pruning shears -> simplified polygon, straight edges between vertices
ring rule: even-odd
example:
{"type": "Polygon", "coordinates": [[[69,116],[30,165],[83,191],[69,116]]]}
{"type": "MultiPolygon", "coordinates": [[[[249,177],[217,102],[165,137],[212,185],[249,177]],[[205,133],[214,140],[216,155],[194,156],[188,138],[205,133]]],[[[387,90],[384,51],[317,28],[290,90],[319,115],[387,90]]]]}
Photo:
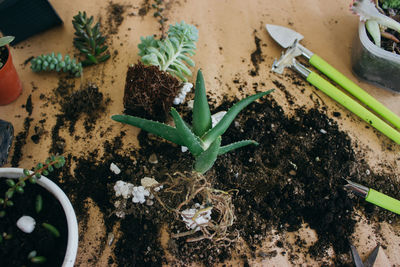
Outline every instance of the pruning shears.
{"type": "Polygon", "coordinates": [[[273,64],[272,70],[278,73],[283,73],[284,68],[290,67],[307,79],[306,80],[365,121],[392,140],[400,145],[400,132],[395,129],[390,125],[349,96],[330,83],[315,72],[308,69],[296,60],[296,56],[302,56],[308,59],[309,63],[319,70],[332,80],[348,91],[352,95],[370,108],[387,121],[400,130],[400,118],[394,113],[373,97],[341,73],[320,57],[301,45],[299,42],[304,36],[288,28],[281,26],[267,24],[266,29],[273,39],[284,48],[288,48],[283,54],[279,60],[275,60],[273,64]]]}
{"type": "Polygon", "coordinates": [[[351,252],[354,263],[356,267],[371,267],[373,266],[375,262],[379,251],[380,245],[378,244],[363,263],[360,256],[357,250],[354,245],[350,244],[351,252]]]}

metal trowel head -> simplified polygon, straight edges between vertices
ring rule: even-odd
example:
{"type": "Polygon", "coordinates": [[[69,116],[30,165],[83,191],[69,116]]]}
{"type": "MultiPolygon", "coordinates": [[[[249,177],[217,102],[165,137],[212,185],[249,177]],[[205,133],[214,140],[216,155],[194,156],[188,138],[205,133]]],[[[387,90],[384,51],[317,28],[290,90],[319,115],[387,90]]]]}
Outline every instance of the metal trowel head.
{"type": "Polygon", "coordinates": [[[280,45],[284,48],[287,48],[293,45],[293,44],[296,40],[298,41],[303,40],[304,36],[297,32],[289,28],[288,28],[281,26],[269,24],[266,24],[266,28],[271,37],[280,45]]]}

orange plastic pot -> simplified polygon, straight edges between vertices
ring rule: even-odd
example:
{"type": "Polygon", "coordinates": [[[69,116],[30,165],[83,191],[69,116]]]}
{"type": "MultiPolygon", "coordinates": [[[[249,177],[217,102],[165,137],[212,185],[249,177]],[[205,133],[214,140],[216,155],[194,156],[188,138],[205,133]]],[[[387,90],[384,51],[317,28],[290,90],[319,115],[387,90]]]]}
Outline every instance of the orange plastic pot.
{"type": "Polygon", "coordinates": [[[12,57],[8,46],[6,46],[8,53],[8,57],[6,62],[0,70],[0,105],[4,105],[8,104],[12,102],[18,98],[22,91],[22,85],[12,61],[12,57]]]}

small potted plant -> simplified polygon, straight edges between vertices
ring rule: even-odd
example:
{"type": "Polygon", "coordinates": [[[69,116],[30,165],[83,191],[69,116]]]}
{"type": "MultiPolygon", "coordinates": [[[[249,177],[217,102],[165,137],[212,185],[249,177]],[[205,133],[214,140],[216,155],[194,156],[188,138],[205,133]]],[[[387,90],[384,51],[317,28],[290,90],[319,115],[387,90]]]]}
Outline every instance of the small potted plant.
{"type": "Polygon", "coordinates": [[[195,26],[181,22],[174,25],[170,25],[167,35],[164,39],[155,39],[154,36],[141,37],[141,42],[138,46],[141,59],[139,63],[129,66],[127,74],[124,95],[124,101],[125,113],[140,116],[151,119],[164,121],[172,105],[173,104],[179,104],[183,102],[186,95],[194,85],[187,83],[188,79],[192,74],[189,67],[193,67],[195,63],[190,57],[194,55],[198,38],[198,31],[195,26]]]}
{"type": "Polygon", "coordinates": [[[10,103],[14,101],[21,94],[22,90],[22,84],[19,78],[15,68],[13,64],[12,57],[9,49],[8,44],[14,40],[14,37],[10,36],[0,37],[0,105],[5,105],[10,103]]]}
{"type": "Polygon", "coordinates": [[[0,184],[0,266],[30,266],[34,264],[41,266],[54,266],[73,267],[78,247],[78,229],[76,217],[72,206],[69,200],[62,190],[54,183],[42,175],[48,175],[51,171],[64,165],[65,159],[61,156],[51,156],[44,164],[39,163],[33,171],[17,168],[0,168],[0,176],[3,180],[0,184]]]}
{"type": "Polygon", "coordinates": [[[360,78],[381,87],[393,90],[393,91],[400,92],[400,59],[400,46],[399,42],[400,36],[400,23],[394,19],[388,16],[390,12],[399,12],[400,2],[396,0],[373,1],[369,0],[355,0],[351,6],[351,10],[356,14],[360,16],[360,21],[358,29],[358,35],[354,42],[352,50],[352,68],[354,73],[360,78]]]}
{"type": "Polygon", "coordinates": [[[233,150],[249,145],[257,145],[258,143],[252,140],[244,140],[221,146],[221,137],[241,110],[254,101],[268,94],[273,91],[261,92],[243,99],[231,107],[218,122],[213,122],[206,95],[203,76],[200,69],[197,74],[192,119],[192,125],[184,121],[175,109],[171,107],[171,114],[174,121],[175,127],[162,123],[128,115],[112,115],[113,120],[135,126],[165,139],[176,144],[187,147],[194,158],[194,163],[192,171],[186,172],[179,170],[170,170],[167,180],[161,183],[152,178],[146,177],[141,180],[141,186],[136,186],[119,180],[114,187],[117,196],[122,196],[126,199],[131,198],[133,203],[145,203],[147,198],[151,203],[154,197],[167,211],[175,213],[186,225],[187,231],[174,234],[172,238],[188,237],[187,241],[192,242],[206,239],[216,242],[233,242],[238,235],[229,231],[235,219],[234,208],[232,202],[232,194],[235,190],[224,191],[213,187],[212,182],[205,174],[213,165],[218,156],[233,150]]]}

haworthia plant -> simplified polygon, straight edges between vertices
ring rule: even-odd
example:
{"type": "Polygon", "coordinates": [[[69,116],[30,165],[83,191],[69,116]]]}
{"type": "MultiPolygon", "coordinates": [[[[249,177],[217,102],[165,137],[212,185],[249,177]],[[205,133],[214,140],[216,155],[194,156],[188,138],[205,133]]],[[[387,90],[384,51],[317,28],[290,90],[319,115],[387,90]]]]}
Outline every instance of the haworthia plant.
{"type": "Polygon", "coordinates": [[[110,54],[107,52],[108,46],[104,44],[106,39],[100,31],[100,24],[98,21],[92,28],[93,20],[93,16],[87,17],[86,12],[79,12],[78,15],[74,16],[72,23],[75,30],[75,36],[73,43],[76,48],[83,54],[85,55],[86,59],[81,62],[83,66],[87,66],[100,63],[105,61],[110,58],[110,54]]]}
{"type": "Polygon", "coordinates": [[[251,140],[244,140],[221,147],[221,138],[239,112],[252,102],[272,92],[272,90],[255,94],[244,99],[233,105],[219,122],[213,128],[211,122],[211,114],[207,100],[202,72],[199,70],[197,76],[192,121],[192,126],[185,122],[174,108],[170,110],[175,124],[175,128],[162,123],[128,115],[113,115],[112,119],[119,122],[129,124],[159,136],[176,144],[186,146],[195,158],[194,170],[200,173],[204,173],[212,167],[218,155],[221,155],[238,148],[252,144],[257,146],[258,142],[251,140]]]}
{"type": "Polygon", "coordinates": [[[177,23],[174,25],[170,25],[167,35],[167,38],[160,40],[156,40],[153,36],[141,37],[141,42],[138,46],[139,50],[139,56],[141,56],[141,61],[146,65],[151,65],[158,66],[161,70],[166,71],[177,77],[186,83],[187,79],[186,76],[190,76],[193,75],[187,65],[193,67],[196,63],[189,57],[194,55],[198,38],[198,32],[197,28],[182,21],[181,23],[177,23]]]}
{"type": "Polygon", "coordinates": [[[56,56],[54,52],[46,55],[41,55],[35,58],[30,61],[32,71],[36,72],[45,71],[69,72],[76,77],[80,77],[82,73],[82,64],[74,59],[72,59],[66,54],[64,58],[59,52],[56,56]]]}

